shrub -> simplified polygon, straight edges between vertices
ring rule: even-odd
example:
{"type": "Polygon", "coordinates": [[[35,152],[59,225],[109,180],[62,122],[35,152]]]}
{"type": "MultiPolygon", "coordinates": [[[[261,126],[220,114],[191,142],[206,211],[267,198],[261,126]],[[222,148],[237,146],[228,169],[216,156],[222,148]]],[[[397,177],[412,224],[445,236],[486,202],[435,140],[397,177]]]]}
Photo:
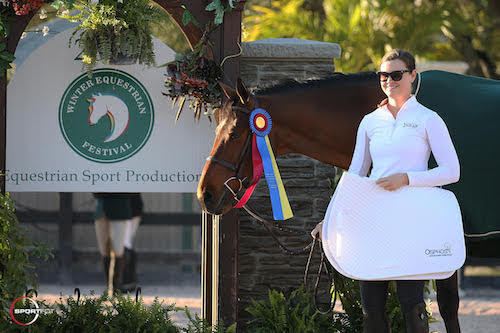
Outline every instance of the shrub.
{"type": "MultiPolygon", "coordinates": [[[[16,298],[24,295],[25,291],[31,287],[37,288],[37,276],[34,270],[34,266],[29,260],[33,258],[41,258],[46,261],[52,255],[48,247],[30,239],[26,234],[26,231],[19,226],[18,220],[15,214],[15,204],[8,194],[4,195],[0,193],[0,307],[3,309],[8,309],[16,298]]],[[[8,315],[5,311],[0,311],[0,320],[5,320],[8,315]]]]}
{"type": "Polygon", "coordinates": [[[249,331],[262,333],[281,332],[302,332],[306,333],[311,332],[319,332],[323,333],[334,332],[347,332],[346,329],[349,325],[345,314],[340,313],[322,314],[315,310],[312,301],[310,294],[301,287],[295,290],[287,297],[281,291],[273,290],[268,290],[268,299],[264,301],[258,301],[252,300],[252,305],[246,308],[246,311],[250,313],[253,317],[248,323],[249,331]]]}

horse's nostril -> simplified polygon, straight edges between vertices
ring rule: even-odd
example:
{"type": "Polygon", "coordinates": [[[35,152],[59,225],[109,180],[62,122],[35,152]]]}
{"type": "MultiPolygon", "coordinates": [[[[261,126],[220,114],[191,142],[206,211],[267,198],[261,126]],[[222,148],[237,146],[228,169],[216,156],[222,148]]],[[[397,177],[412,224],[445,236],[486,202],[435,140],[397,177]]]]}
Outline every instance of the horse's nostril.
{"type": "Polygon", "coordinates": [[[205,191],[203,194],[203,201],[207,207],[211,202],[213,197],[211,193],[209,191],[205,191]]]}

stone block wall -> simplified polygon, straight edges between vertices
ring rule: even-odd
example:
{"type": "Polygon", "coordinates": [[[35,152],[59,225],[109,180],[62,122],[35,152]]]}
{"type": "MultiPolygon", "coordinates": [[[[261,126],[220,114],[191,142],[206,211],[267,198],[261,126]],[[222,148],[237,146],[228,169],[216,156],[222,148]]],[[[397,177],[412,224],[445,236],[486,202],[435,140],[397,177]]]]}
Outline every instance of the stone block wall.
{"type": "MultiPolygon", "coordinates": [[[[288,255],[283,252],[260,223],[248,215],[244,210],[240,210],[239,267],[239,286],[238,325],[244,332],[245,322],[250,318],[245,308],[250,305],[252,299],[259,300],[267,299],[268,288],[286,291],[297,288],[302,283],[308,254],[298,255],[288,255]]],[[[242,78],[248,88],[267,86],[284,79],[309,79],[329,75],[335,71],[334,58],[340,57],[340,48],[337,44],[293,39],[267,39],[243,44],[242,69],[242,78]]],[[[334,167],[298,154],[287,154],[277,159],[278,166],[294,214],[293,218],[282,223],[309,232],[323,218],[332,193],[331,182],[337,172],[334,167]]],[[[273,220],[267,183],[262,178],[248,204],[266,219],[273,220]]],[[[276,231],[276,234],[287,247],[294,249],[303,248],[312,240],[308,234],[299,235],[276,231]]],[[[317,270],[319,259],[319,249],[317,249],[311,272],[317,270]]],[[[313,273],[310,282],[315,277],[313,273]]]]}

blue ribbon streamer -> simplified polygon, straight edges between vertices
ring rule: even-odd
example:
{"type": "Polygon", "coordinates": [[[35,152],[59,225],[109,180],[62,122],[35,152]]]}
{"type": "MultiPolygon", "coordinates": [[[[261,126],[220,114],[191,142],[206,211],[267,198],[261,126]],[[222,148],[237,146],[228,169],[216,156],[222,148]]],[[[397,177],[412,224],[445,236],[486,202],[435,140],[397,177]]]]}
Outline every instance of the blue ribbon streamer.
{"type": "Polygon", "coordinates": [[[282,205],[278,186],[274,172],[272,161],[266,141],[265,137],[257,136],[256,140],[260,155],[261,155],[264,170],[264,174],[267,182],[270,194],[272,208],[273,212],[273,216],[275,220],[283,220],[283,216],[282,205]]]}

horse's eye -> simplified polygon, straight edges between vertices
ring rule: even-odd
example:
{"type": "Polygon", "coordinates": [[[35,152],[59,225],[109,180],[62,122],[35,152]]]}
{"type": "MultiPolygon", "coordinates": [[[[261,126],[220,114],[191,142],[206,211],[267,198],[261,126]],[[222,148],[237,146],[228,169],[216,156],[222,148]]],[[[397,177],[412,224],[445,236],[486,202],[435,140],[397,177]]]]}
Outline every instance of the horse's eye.
{"type": "Polygon", "coordinates": [[[240,138],[241,136],[241,134],[239,133],[231,133],[229,139],[232,140],[236,140],[240,138]]]}

